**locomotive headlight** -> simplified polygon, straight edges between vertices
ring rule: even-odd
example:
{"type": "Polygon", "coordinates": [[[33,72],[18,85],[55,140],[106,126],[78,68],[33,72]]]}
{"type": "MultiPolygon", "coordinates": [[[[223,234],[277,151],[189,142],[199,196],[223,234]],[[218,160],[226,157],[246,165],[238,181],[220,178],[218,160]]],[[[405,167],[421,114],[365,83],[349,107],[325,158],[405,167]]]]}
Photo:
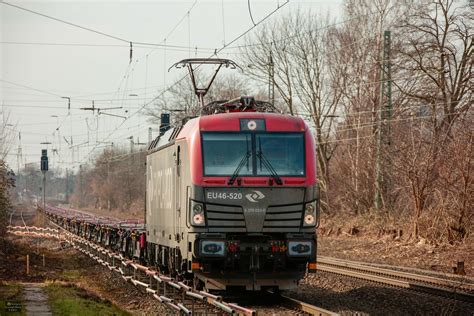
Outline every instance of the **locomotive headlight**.
{"type": "Polygon", "coordinates": [[[305,204],[305,212],[303,220],[303,225],[304,227],[315,226],[318,220],[318,207],[317,200],[316,200],[309,203],[305,204]]]}
{"type": "Polygon", "coordinates": [[[308,215],[305,215],[304,220],[305,225],[309,225],[308,226],[316,224],[315,223],[315,219],[314,215],[310,214],[306,214],[308,215]]]}
{"type": "Polygon", "coordinates": [[[193,218],[192,219],[194,225],[200,225],[204,224],[204,215],[202,214],[194,214],[193,218]]]}
{"type": "Polygon", "coordinates": [[[204,208],[203,204],[193,201],[191,201],[191,210],[190,219],[191,225],[196,226],[205,226],[205,219],[204,208]]]}
{"type": "Polygon", "coordinates": [[[193,208],[193,212],[196,214],[201,214],[203,211],[203,206],[200,204],[194,204],[193,208]]]}

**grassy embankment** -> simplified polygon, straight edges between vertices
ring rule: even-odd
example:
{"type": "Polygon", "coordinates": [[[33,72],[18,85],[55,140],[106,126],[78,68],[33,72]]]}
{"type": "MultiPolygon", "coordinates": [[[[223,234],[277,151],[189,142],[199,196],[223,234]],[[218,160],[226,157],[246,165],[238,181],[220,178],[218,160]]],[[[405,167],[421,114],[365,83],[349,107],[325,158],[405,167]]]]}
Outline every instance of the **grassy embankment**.
{"type": "Polygon", "coordinates": [[[76,315],[80,316],[97,315],[130,315],[129,313],[114,306],[111,302],[103,300],[84,290],[73,285],[50,284],[46,287],[46,291],[49,297],[50,306],[53,313],[53,315],[76,315]]]}
{"type": "Polygon", "coordinates": [[[7,314],[6,309],[6,304],[13,302],[18,303],[24,308],[19,312],[8,312],[8,316],[15,316],[26,315],[26,311],[24,307],[22,293],[22,289],[20,285],[14,284],[0,284],[0,315],[7,314]]]}

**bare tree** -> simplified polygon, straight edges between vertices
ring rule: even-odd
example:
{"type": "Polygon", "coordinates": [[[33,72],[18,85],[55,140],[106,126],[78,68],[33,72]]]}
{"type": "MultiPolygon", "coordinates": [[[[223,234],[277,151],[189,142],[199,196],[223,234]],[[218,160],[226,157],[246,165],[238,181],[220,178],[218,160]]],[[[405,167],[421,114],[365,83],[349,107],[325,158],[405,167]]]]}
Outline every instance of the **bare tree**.
{"type": "Polygon", "coordinates": [[[0,240],[4,240],[4,235],[6,234],[7,218],[8,213],[11,209],[10,189],[15,186],[14,175],[7,165],[5,159],[8,154],[13,142],[14,129],[8,128],[12,125],[9,122],[9,113],[2,112],[2,121],[0,124],[0,236],[0,240]]]}
{"type": "Polygon", "coordinates": [[[10,123],[10,113],[6,111],[2,111],[1,114],[2,118],[0,124],[0,161],[4,161],[9,152],[14,141],[15,131],[16,130],[14,125],[10,123]]]}
{"type": "MultiPolygon", "coordinates": [[[[399,68],[410,76],[411,85],[405,86],[397,85],[411,107],[418,106],[418,110],[414,111],[413,116],[415,120],[425,117],[425,122],[413,123],[410,128],[411,134],[399,145],[412,144],[405,147],[404,154],[398,158],[398,169],[408,183],[413,206],[412,227],[412,235],[416,240],[420,233],[420,223],[425,211],[431,212],[431,218],[435,209],[434,205],[446,199],[445,193],[448,188],[443,187],[440,175],[453,153],[448,150],[454,148],[452,142],[456,143],[455,135],[462,135],[456,125],[458,121],[466,127],[466,122],[471,122],[469,113],[472,108],[474,78],[472,70],[473,60],[473,14],[466,5],[450,0],[434,2],[422,1],[416,8],[403,22],[400,28],[406,35],[406,43],[399,48],[399,68]],[[433,199],[436,193],[439,200],[433,199]]],[[[448,208],[444,208],[442,216],[447,216],[448,208]]],[[[466,218],[461,210],[459,218],[466,218]]]]}
{"type": "MultiPolygon", "coordinates": [[[[337,196],[338,205],[356,214],[363,210],[367,210],[373,208],[374,186],[376,179],[374,169],[376,158],[376,147],[375,136],[378,131],[379,115],[382,110],[380,101],[381,61],[382,38],[384,30],[391,29],[408,8],[397,1],[382,0],[372,1],[350,1],[345,2],[344,23],[331,27],[327,32],[327,39],[324,47],[328,53],[327,62],[327,71],[330,75],[333,100],[337,101],[337,109],[335,113],[338,117],[335,132],[334,141],[341,145],[335,155],[335,168],[338,174],[332,180],[338,183],[342,181],[346,184],[343,191],[336,186],[331,194],[337,196]]],[[[392,97],[395,108],[402,104],[403,97],[394,93],[392,97]]],[[[391,194],[387,193],[385,197],[391,194]]]]}
{"type": "Polygon", "coordinates": [[[474,14],[467,1],[463,3],[452,0],[439,0],[435,1],[422,1],[416,10],[404,20],[399,29],[406,35],[407,44],[403,45],[399,51],[403,58],[399,63],[412,77],[416,84],[410,89],[401,88],[403,92],[415,102],[421,105],[429,107],[433,117],[433,130],[437,136],[440,132],[449,134],[454,122],[465,112],[472,108],[474,92],[473,55],[474,50],[473,35],[474,28],[473,23],[474,14]]]}
{"type": "Polygon", "coordinates": [[[93,165],[83,165],[75,178],[76,182],[74,192],[71,198],[72,204],[80,208],[85,208],[114,210],[119,210],[123,212],[132,212],[136,213],[144,210],[145,186],[145,152],[137,150],[129,151],[122,148],[110,148],[105,150],[96,157],[93,165]]]}
{"type": "Polygon", "coordinates": [[[332,52],[328,49],[330,40],[327,26],[330,22],[330,18],[308,12],[299,11],[282,19],[270,26],[262,29],[257,35],[248,39],[247,44],[242,47],[243,63],[250,65],[247,72],[251,77],[263,83],[268,81],[270,90],[273,85],[277,93],[284,103],[286,112],[292,115],[297,114],[303,115],[311,122],[316,133],[318,168],[318,174],[323,196],[323,204],[326,209],[330,200],[326,194],[329,183],[329,164],[335,148],[335,143],[330,141],[333,129],[335,114],[342,95],[335,82],[341,78],[330,72],[329,67],[332,52]]]}
{"type": "MultiPolygon", "coordinates": [[[[293,68],[295,64],[292,50],[291,52],[292,39],[302,22],[301,20],[302,14],[299,12],[292,16],[287,16],[270,25],[263,26],[253,37],[247,37],[246,42],[241,48],[242,59],[241,63],[245,68],[245,73],[258,82],[264,84],[269,83],[269,89],[276,90],[283,101],[285,111],[291,115],[296,114],[294,85],[293,74],[293,68]]],[[[272,97],[269,92],[269,99],[272,97]]]]}

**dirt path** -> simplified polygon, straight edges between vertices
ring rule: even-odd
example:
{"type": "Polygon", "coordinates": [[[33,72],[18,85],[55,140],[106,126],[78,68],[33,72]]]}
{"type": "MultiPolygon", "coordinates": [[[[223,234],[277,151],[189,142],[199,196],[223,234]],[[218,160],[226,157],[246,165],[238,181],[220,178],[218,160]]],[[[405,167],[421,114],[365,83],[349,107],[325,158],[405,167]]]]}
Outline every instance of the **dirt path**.
{"type": "Polygon", "coordinates": [[[44,290],[44,284],[40,283],[22,283],[23,291],[24,302],[27,315],[42,316],[47,316],[52,315],[52,313],[48,303],[48,297],[44,290]]]}

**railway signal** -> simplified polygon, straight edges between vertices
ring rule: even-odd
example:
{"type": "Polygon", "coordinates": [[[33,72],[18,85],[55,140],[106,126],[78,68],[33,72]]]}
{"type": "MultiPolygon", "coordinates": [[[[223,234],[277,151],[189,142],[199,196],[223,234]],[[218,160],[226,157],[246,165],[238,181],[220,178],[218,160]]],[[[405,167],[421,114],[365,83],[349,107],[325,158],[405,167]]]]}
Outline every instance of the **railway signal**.
{"type": "Polygon", "coordinates": [[[41,160],[41,165],[40,167],[43,174],[43,208],[45,208],[45,203],[46,185],[46,172],[48,171],[49,167],[49,162],[47,153],[47,149],[42,149],[41,160]]]}

